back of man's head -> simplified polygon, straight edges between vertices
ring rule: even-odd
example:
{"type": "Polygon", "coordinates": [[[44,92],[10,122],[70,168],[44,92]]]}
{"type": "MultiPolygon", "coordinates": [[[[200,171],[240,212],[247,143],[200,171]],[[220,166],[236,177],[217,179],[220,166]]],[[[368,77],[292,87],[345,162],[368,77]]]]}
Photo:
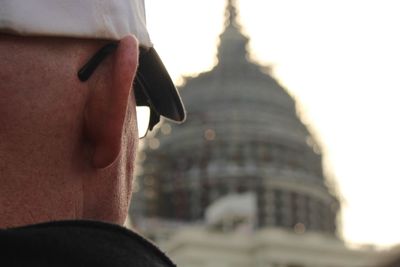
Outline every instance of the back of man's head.
{"type": "Polygon", "coordinates": [[[136,38],[129,36],[121,40],[117,51],[104,62],[87,82],[83,83],[77,77],[78,69],[106,42],[101,40],[88,40],[72,38],[37,37],[19,37],[8,35],[1,35],[0,40],[0,140],[0,177],[2,185],[0,189],[0,227],[19,225],[52,220],[86,218],[122,223],[125,217],[129,199],[136,142],[134,102],[129,96],[134,75],[137,67],[138,47],[136,38]]]}
{"type": "Polygon", "coordinates": [[[34,1],[16,0],[2,0],[0,13],[0,228],[48,221],[70,219],[94,219],[122,224],[126,217],[131,194],[135,153],[138,140],[136,105],[144,106],[150,110],[144,124],[143,135],[157,123],[161,116],[177,121],[184,121],[185,113],[180,98],[169,76],[151,43],[146,27],[143,0],[124,0],[102,1],[80,0],[38,0],[34,1]]]}
{"type": "Polygon", "coordinates": [[[144,20],[144,5],[142,0],[86,1],[37,0],[32,2],[21,0],[5,0],[1,2],[0,17],[0,228],[49,221],[68,219],[94,219],[122,224],[125,219],[130,199],[133,174],[134,158],[137,142],[135,102],[131,88],[138,64],[139,46],[151,46],[144,20]],[[104,58],[91,72],[90,78],[80,79],[77,72],[107,43],[118,43],[114,51],[104,58]]]}

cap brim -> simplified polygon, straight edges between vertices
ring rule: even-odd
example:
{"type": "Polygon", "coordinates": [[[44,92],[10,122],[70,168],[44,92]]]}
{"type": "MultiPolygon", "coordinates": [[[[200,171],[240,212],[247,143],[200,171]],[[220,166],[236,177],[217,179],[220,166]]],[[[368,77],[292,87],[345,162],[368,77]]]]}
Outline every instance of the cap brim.
{"type": "Polygon", "coordinates": [[[178,92],[172,80],[160,58],[154,48],[145,48],[141,47],[139,57],[139,66],[137,72],[137,78],[139,78],[141,83],[145,88],[146,92],[148,95],[156,112],[160,115],[168,119],[178,122],[184,122],[186,115],[184,107],[178,92]]]}

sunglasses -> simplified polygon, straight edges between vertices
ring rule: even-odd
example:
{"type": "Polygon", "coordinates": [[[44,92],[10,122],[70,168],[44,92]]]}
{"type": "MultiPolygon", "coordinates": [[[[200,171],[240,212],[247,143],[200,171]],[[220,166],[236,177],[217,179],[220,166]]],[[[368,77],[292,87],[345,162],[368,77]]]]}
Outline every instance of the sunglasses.
{"type": "MultiPolygon", "coordinates": [[[[139,138],[145,137],[148,131],[151,131],[159,122],[161,116],[176,122],[183,122],[185,118],[185,113],[183,105],[172,81],[154,48],[139,47],[139,64],[132,87],[133,92],[132,96],[135,98],[137,115],[138,133],[139,138]]],[[[78,77],[82,82],[87,81],[96,69],[105,58],[117,49],[119,43],[113,42],[104,46],[92,56],[89,60],[78,72],[78,77]]]]}

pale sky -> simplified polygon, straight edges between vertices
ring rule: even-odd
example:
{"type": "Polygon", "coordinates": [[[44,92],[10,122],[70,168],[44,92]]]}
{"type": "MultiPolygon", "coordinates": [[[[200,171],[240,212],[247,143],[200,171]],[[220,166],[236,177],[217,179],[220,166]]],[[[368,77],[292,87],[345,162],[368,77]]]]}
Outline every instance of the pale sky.
{"type": "MultiPolygon", "coordinates": [[[[400,92],[400,30],[400,1],[378,0],[374,1],[364,0],[238,0],[240,20],[244,31],[251,39],[249,50],[253,59],[265,65],[273,66],[275,76],[296,99],[304,121],[309,124],[323,149],[326,169],[335,176],[335,182],[342,196],[342,224],[344,237],[348,242],[359,244],[367,243],[385,246],[400,243],[400,213],[397,208],[400,201],[400,175],[398,164],[400,147],[399,104],[400,92]]],[[[179,84],[182,75],[188,75],[209,70],[214,65],[219,32],[223,30],[224,0],[147,0],[147,18],[152,40],[175,81],[179,84]]]]}

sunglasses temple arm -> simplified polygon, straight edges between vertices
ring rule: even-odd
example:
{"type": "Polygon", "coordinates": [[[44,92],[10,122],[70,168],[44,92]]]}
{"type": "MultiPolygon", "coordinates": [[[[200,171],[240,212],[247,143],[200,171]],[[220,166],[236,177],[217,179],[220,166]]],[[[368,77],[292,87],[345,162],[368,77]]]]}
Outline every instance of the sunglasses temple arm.
{"type": "Polygon", "coordinates": [[[87,81],[99,65],[106,57],[114,51],[115,51],[118,45],[118,43],[110,43],[102,48],[84,65],[78,72],[78,76],[81,82],[87,81]]]}

